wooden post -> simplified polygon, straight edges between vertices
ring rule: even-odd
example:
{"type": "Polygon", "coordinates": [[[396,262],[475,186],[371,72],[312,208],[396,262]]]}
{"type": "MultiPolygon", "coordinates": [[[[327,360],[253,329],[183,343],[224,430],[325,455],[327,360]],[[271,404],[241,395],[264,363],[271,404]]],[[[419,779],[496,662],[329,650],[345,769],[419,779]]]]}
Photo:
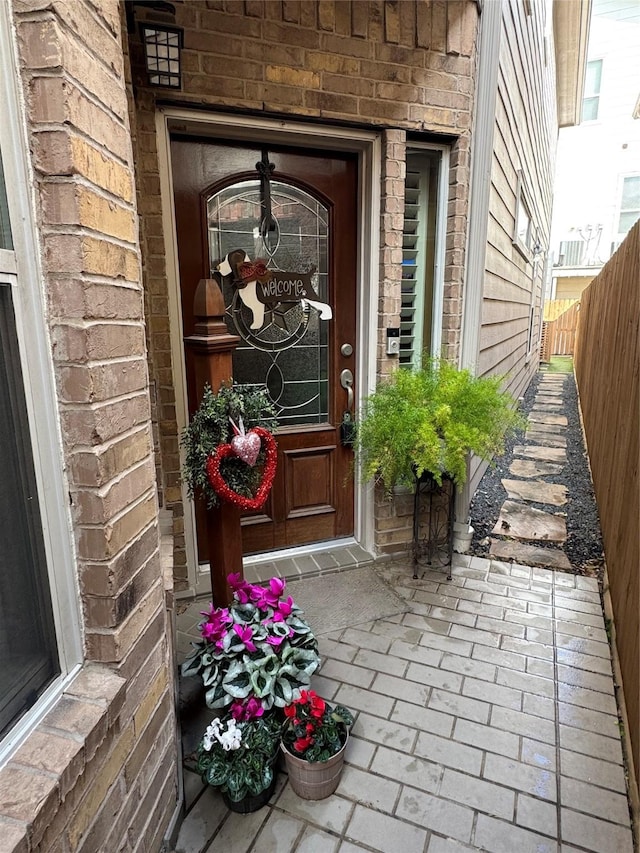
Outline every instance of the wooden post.
{"type": "MultiPolygon", "coordinates": [[[[185,343],[193,352],[197,393],[200,398],[207,383],[216,393],[223,383],[232,380],[232,354],[241,339],[228,333],[224,320],[225,305],[219,283],[214,279],[200,279],[194,297],[194,313],[196,321],[193,335],[184,338],[185,343]]],[[[221,502],[220,506],[207,511],[207,528],[213,604],[222,607],[232,601],[232,594],[226,579],[229,572],[243,574],[240,509],[229,503],[221,502]]]]}

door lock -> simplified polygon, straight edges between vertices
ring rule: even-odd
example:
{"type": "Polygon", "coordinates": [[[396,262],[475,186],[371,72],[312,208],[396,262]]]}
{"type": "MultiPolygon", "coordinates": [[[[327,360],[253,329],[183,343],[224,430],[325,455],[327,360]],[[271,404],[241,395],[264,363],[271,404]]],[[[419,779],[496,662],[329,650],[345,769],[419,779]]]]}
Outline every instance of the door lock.
{"type": "Polygon", "coordinates": [[[340,374],[340,381],[341,385],[347,392],[347,411],[351,411],[353,407],[354,394],[353,389],[353,375],[351,370],[345,367],[340,374]]]}
{"type": "Polygon", "coordinates": [[[343,414],[342,421],[340,425],[340,438],[342,446],[352,447],[355,440],[356,430],[354,418],[352,412],[354,399],[353,382],[353,374],[350,369],[346,368],[340,372],[340,381],[341,385],[347,392],[347,408],[343,414]]]}

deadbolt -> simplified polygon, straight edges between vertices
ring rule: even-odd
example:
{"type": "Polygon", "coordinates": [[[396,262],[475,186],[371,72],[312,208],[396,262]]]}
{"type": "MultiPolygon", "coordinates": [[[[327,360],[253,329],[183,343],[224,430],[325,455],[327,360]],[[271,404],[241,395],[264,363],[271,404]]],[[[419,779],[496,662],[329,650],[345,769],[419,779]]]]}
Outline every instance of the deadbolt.
{"type": "Polygon", "coordinates": [[[353,346],[349,343],[343,343],[340,350],[342,355],[345,357],[351,356],[353,352],[353,346]]]}

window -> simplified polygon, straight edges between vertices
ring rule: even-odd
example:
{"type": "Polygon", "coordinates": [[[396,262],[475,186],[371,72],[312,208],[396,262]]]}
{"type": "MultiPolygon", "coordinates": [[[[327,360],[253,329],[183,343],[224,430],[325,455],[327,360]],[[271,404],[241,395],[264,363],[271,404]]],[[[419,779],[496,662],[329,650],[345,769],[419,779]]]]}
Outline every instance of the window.
{"type": "Polygon", "coordinates": [[[4,74],[0,75],[0,113],[5,119],[0,125],[0,441],[3,469],[0,484],[0,736],[0,765],[13,752],[72,679],[82,658],[67,490],[63,476],[57,406],[46,323],[43,314],[42,275],[28,184],[29,175],[24,152],[29,151],[12,64],[14,52],[6,4],[0,3],[0,55],[6,58],[4,74]]]}
{"type": "Polygon", "coordinates": [[[438,152],[427,150],[407,151],[406,166],[400,328],[400,365],[420,367],[424,351],[434,353],[434,338],[433,334],[435,283],[437,199],[441,156],[438,152]]]}
{"type": "Polygon", "coordinates": [[[13,250],[13,243],[9,221],[8,206],[2,160],[0,155],[0,249],[9,250],[13,250]]]}
{"type": "Polygon", "coordinates": [[[0,680],[3,686],[0,696],[0,738],[22,713],[34,704],[42,691],[59,672],[58,658],[37,490],[30,443],[25,399],[10,281],[0,273],[0,444],[3,450],[3,475],[0,481],[0,680]]]}
{"type": "Polygon", "coordinates": [[[619,235],[626,235],[631,228],[640,217],[640,175],[625,177],[623,181],[618,228],[619,235]]]}
{"type": "Polygon", "coordinates": [[[587,62],[582,110],[582,121],[593,121],[598,118],[602,71],[602,59],[587,62]]]}
{"type": "Polygon", "coordinates": [[[512,241],[515,247],[523,256],[526,260],[530,260],[535,239],[535,231],[532,218],[531,209],[524,187],[522,176],[522,172],[518,171],[517,175],[516,194],[516,206],[514,230],[512,241]]]}

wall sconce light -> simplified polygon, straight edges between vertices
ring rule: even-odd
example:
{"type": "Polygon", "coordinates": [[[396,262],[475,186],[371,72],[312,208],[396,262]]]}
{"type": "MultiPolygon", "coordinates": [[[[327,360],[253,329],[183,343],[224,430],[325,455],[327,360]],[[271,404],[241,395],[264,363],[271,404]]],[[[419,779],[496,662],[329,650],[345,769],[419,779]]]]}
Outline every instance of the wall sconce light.
{"type": "Polygon", "coordinates": [[[183,45],[183,29],[149,22],[142,22],[140,26],[141,38],[143,43],[145,56],[145,63],[150,85],[175,89],[181,89],[181,78],[180,51],[183,45]]]}

